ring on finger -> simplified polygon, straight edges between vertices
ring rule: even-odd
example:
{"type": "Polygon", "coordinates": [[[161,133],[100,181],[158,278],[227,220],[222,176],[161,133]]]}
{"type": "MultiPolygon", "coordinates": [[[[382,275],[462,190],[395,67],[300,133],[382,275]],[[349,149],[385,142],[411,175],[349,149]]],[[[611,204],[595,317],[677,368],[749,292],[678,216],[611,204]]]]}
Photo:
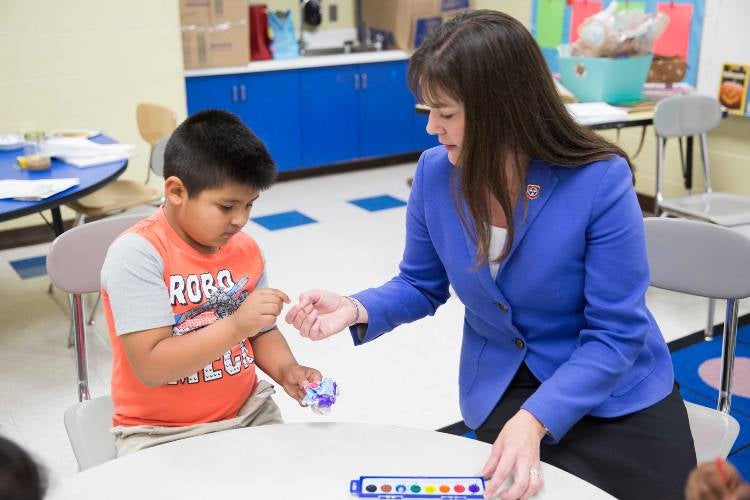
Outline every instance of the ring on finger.
{"type": "Polygon", "coordinates": [[[537,479],[541,477],[541,471],[537,468],[533,467],[529,469],[529,474],[532,479],[537,479]]]}

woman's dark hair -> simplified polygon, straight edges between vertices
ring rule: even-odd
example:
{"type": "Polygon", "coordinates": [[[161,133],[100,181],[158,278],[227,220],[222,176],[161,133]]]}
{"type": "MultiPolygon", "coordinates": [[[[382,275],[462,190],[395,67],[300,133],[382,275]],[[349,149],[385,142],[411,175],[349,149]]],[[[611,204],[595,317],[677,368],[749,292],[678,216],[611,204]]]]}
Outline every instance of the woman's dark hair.
{"type": "Polygon", "coordinates": [[[46,478],[42,469],[31,457],[26,451],[12,441],[0,436],[0,500],[41,500],[44,496],[46,489],[46,478]]]}
{"type": "Polygon", "coordinates": [[[416,97],[429,105],[437,101],[436,94],[442,93],[464,105],[465,127],[458,163],[462,167],[453,170],[459,181],[459,189],[453,191],[465,200],[474,223],[472,232],[466,212],[456,205],[463,224],[477,246],[477,266],[489,260],[490,223],[490,194],[496,198],[506,216],[508,225],[506,244],[498,262],[508,255],[514,236],[512,197],[509,187],[508,162],[516,179],[524,180],[529,159],[539,159],[561,166],[574,167],[619,155],[629,161],[624,151],[574,121],[559,98],[552,78],[541,52],[531,34],[520,22],[501,12],[489,10],[478,10],[465,13],[444,24],[431,34],[411,57],[408,75],[409,84],[416,97]]]}
{"type": "Polygon", "coordinates": [[[179,125],[170,138],[166,146],[164,160],[164,177],[176,176],[183,182],[190,198],[198,196],[203,190],[220,187],[227,183],[232,182],[263,190],[271,186],[276,178],[277,171],[274,163],[263,143],[234,114],[218,110],[208,110],[192,115],[179,125]]]}

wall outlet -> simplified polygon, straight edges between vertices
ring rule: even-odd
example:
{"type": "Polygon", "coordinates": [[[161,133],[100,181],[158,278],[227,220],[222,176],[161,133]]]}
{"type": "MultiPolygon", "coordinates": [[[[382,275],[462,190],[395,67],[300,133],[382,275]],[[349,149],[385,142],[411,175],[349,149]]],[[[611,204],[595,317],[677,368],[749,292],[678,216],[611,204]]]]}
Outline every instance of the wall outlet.
{"type": "Polygon", "coordinates": [[[336,22],[338,18],[338,8],[337,4],[333,3],[331,3],[330,5],[329,3],[328,14],[328,21],[331,22],[336,22]]]}

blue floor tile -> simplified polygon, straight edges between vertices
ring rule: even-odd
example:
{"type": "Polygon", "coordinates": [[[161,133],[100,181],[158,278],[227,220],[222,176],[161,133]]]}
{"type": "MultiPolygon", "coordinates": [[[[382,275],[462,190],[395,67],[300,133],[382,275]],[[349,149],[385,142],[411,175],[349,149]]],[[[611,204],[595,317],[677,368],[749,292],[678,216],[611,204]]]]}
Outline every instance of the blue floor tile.
{"type": "Polygon", "coordinates": [[[251,218],[252,221],[271,231],[289,228],[314,223],[318,222],[317,221],[298,211],[290,211],[274,214],[251,218]]]}
{"type": "Polygon", "coordinates": [[[404,201],[389,195],[383,195],[352,200],[348,202],[371,212],[405,206],[407,204],[404,201]]]}
{"type": "Polygon", "coordinates": [[[10,262],[11,267],[14,269],[21,279],[26,279],[45,275],[47,274],[46,265],[46,256],[39,256],[30,258],[13,261],[10,262]]]}

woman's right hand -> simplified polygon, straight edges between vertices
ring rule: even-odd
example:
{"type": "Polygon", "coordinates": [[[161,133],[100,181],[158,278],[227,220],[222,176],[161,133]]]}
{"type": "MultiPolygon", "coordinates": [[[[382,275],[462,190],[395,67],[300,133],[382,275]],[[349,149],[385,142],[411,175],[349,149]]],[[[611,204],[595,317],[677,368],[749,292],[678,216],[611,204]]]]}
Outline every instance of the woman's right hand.
{"type": "Polygon", "coordinates": [[[340,332],[354,323],[357,313],[354,305],[351,300],[330,291],[316,289],[302,293],[299,298],[299,302],[290,309],[285,318],[286,322],[294,326],[302,336],[315,340],[320,340],[340,332]]]}

